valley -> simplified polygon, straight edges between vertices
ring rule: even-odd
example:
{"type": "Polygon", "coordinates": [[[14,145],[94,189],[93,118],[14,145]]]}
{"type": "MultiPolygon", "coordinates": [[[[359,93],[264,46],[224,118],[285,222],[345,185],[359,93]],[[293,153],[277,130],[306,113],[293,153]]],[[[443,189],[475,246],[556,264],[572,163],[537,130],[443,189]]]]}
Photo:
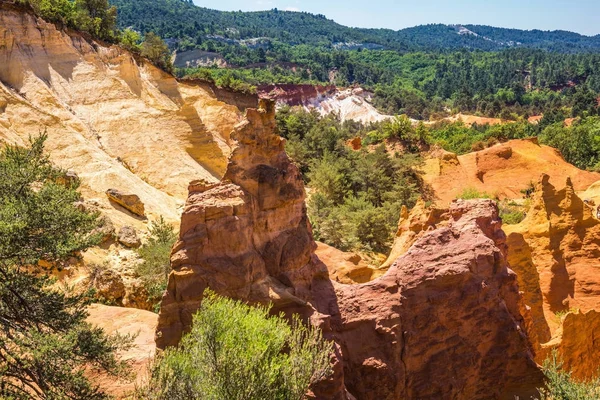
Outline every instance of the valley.
{"type": "Polygon", "coordinates": [[[520,31],[474,25],[429,25],[397,31],[347,28],[318,15],[273,10],[259,13],[223,12],[197,7],[187,1],[116,0],[98,7],[108,22],[116,5],[114,25],[98,32],[82,22],[92,6],[68,2],[74,15],[55,13],[65,21],[51,20],[41,2],[0,1],[0,315],[0,398],[198,399],[225,384],[208,380],[211,359],[242,383],[229,382],[228,390],[249,391],[260,380],[263,389],[244,398],[306,398],[328,400],[423,399],[559,399],[551,377],[556,373],[591,399],[598,398],[600,357],[594,333],[600,328],[600,178],[598,38],[537,31],[520,31]],[[329,367],[292,371],[302,384],[287,386],[287,356],[296,362],[329,367]],[[232,366],[227,363],[263,347],[279,365],[258,357],[232,366]],[[308,344],[313,333],[329,351],[319,359],[308,344]],[[250,323],[235,314],[231,303],[218,304],[218,297],[238,301],[250,323]],[[297,335],[268,331],[276,317],[297,335]],[[214,325],[198,325],[198,317],[211,309],[214,325]],[[207,354],[201,345],[214,339],[220,345],[207,354]],[[150,30],[163,37],[154,48],[149,44],[150,30]],[[266,310],[263,320],[248,310],[266,310]],[[556,66],[553,77],[541,64],[556,66]],[[560,368],[548,365],[559,358],[560,368]]]}

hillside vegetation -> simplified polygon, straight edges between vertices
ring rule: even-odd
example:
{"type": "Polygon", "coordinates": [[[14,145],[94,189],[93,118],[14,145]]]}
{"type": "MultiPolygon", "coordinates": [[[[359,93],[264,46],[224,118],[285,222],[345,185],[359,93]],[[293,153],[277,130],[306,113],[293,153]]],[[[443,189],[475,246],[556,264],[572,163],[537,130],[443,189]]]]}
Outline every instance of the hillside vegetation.
{"type": "Polygon", "coordinates": [[[424,25],[400,30],[351,28],[339,24],[323,15],[316,15],[304,12],[292,12],[275,9],[257,12],[224,12],[195,6],[191,0],[112,0],[119,10],[119,23],[122,28],[129,27],[143,32],[152,31],[164,37],[200,42],[212,35],[223,41],[229,41],[259,38],[273,39],[291,45],[305,44],[344,47],[382,48],[396,50],[441,50],[466,48],[489,51],[519,46],[566,52],[577,52],[600,48],[600,36],[590,37],[563,31],[546,32],[537,30],[529,31],[495,28],[486,26],[466,25],[472,34],[458,34],[458,27],[439,24],[424,25]]]}
{"type": "Polygon", "coordinates": [[[259,12],[223,12],[200,7],[183,0],[112,0],[118,9],[119,26],[144,34],[152,32],[166,39],[171,48],[180,52],[198,50],[222,57],[228,68],[204,67],[187,67],[176,70],[177,75],[214,81],[217,85],[253,92],[256,85],[278,83],[335,84],[339,86],[359,85],[374,91],[373,104],[387,114],[404,114],[417,119],[437,119],[450,113],[465,112],[511,120],[552,111],[563,112],[569,117],[596,114],[597,95],[600,90],[600,37],[589,37],[569,32],[524,31],[472,25],[464,26],[428,25],[399,30],[347,28],[321,15],[274,10],[259,12]]]}

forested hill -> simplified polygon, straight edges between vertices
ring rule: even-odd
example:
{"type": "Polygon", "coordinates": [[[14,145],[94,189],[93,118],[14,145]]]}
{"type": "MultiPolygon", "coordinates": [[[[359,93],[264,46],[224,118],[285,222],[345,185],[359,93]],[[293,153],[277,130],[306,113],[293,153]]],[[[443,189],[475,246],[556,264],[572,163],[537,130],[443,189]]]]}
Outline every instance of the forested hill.
{"type": "Polygon", "coordinates": [[[206,40],[232,41],[253,39],[274,40],[290,45],[307,44],[346,49],[366,48],[373,49],[381,48],[404,51],[427,50],[456,50],[462,48],[491,51],[514,47],[528,47],[568,53],[600,50],[600,35],[591,37],[563,31],[527,31],[475,25],[463,25],[451,26],[439,24],[418,26],[397,31],[386,29],[362,29],[345,27],[323,16],[302,12],[291,12],[274,9],[260,12],[224,12],[196,6],[189,0],[109,0],[118,7],[119,16],[118,20],[121,28],[130,27],[142,33],[152,31],[165,38],[177,39],[186,44],[199,44],[206,40]]]}

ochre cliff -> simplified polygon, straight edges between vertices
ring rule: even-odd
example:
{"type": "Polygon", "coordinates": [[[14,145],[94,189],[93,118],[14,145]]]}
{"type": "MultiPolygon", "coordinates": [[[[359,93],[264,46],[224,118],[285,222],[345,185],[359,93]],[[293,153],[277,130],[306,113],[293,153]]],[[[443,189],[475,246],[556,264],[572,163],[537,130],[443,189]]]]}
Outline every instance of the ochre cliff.
{"type": "Polygon", "coordinates": [[[243,115],[236,105],[221,101],[215,90],[207,85],[182,83],[150,64],[117,46],[111,46],[88,39],[75,32],[63,30],[5,2],[0,2],[0,142],[24,144],[30,136],[46,131],[48,135],[47,146],[52,161],[62,167],[75,171],[82,180],[82,193],[86,199],[96,199],[108,216],[138,227],[140,221],[114,212],[103,192],[112,188],[134,193],[140,197],[151,217],[162,215],[169,220],[178,220],[181,207],[187,195],[187,182],[200,178],[216,182],[222,177],[230,150],[229,133],[243,115]]]}
{"type": "MultiPolygon", "coordinates": [[[[86,267],[106,264],[118,281],[125,281],[127,295],[117,304],[147,308],[140,287],[134,272],[137,257],[134,252],[112,239],[124,227],[135,230],[143,242],[150,223],[162,216],[169,223],[179,223],[189,181],[200,178],[215,183],[222,179],[230,152],[230,132],[243,117],[243,109],[249,105],[256,107],[257,99],[241,95],[234,96],[223,90],[198,82],[180,82],[143,59],[133,55],[118,46],[95,41],[79,33],[62,29],[37,17],[23,8],[0,1],[0,144],[26,145],[30,136],[47,133],[46,149],[52,162],[75,173],[81,181],[82,207],[102,213],[109,228],[103,246],[84,253],[84,264],[74,265],[68,277],[73,285],[85,281],[86,267]],[[143,210],[140,216],[124,208],[107,195],[116,190],[139,200],[136,209],[143,210]]],[[[123,293],[114,293],[115,298],[123,293]]]]}
{"type": "Polygon", "coordinates": [[[529,188],[531,184],[536,182],[542,172],[549,174],[554,184],[563,183],[567,177],[571,177],[575,190],[580,191],[585,190],[593,183],[600,180],[600,174],[581,170],[566,162],[557,150],[547,146],[537,144],[537,138],[523,140],[513,140],[479,151],[457,156],[452,153],[441,151],[433,154],[426,162],[424,169],[424,180],[434,192],[437,204],[442,207],[446,207],[448,203],[459,196],[467,189],[475,189],[501,199],[514,199],[523,197],[522,190],[529,188]]]}
{"type": "Polygon", "coordinates": [[[247,120],[236,127],[231,137],[235,142],[224,180],[215,185],[198,181],[191,184],[189,197],[182,218],[180,238],[172,253],[172,271],[161,309],[157,332],[157,345],[163,347],[176,344],[191,322],[192,314],[200,307],[203,291],[208,287],[218,293],[251,302],[272,302],[277,311],[297,312],[324,330],[327,337],[336,342],[335,369],[333,380],[314,386],[315,397],[322,399],[395,399],[408,398],[431,399],[513,399],[513,395],[529,396],[541,382],[541,376],[526,336],[522,305],[515,274],[509,269],[506,259],[506,243],[495,203],[491,201],[458,201],[438,217],[440,225],[418,235],[406,253],[395,261],[385,275],[366,284],[344,285],[330,280],[326,268],[314,254],[315,246],[306,216],[302,178],[283,150],[283,140],[274,133],[272,104],[263,103],[260,110],[247,110],[247,120]]]}
{"type": "MultiPolygon", "coordinates": [[[[506,227],[509,263],[517,274],[526,305],[530,308],[530,338],[537,350],[557,347],[568,368],[573,368],[576,376],[584,376],[585,372],[596,373],[600,360],[597,352],[582,350],[595,345],[594,332],[600,327],[596,311],[600,311],[600,221],[594,217],[592,208],[576,195],[572,181],[567,178],[565,187],[559,190],[550,183],[548,175],[542,175],[532,196],[531,207],[525,219],[520,224],[506,227]],[[581,351],[573,351],[573,342],[581,343],[581,351]],[[569,313],[565,318],[560,316],[569,313]]],[[[538,351],[538,363],[549,355],[549,351],[538,351]]]]}

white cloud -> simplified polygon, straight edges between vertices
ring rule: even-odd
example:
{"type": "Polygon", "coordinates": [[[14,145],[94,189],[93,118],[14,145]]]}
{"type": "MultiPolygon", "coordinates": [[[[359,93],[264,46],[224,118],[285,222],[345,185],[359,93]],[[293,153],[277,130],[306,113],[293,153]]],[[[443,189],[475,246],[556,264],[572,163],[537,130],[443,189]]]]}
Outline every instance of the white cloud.
{"type": "Polygon", "coordinates": [[[289,6],[285,8],[285,11],[289,11],[298,12],[300,11],[300,9],[296,7],[289,6]]]}

